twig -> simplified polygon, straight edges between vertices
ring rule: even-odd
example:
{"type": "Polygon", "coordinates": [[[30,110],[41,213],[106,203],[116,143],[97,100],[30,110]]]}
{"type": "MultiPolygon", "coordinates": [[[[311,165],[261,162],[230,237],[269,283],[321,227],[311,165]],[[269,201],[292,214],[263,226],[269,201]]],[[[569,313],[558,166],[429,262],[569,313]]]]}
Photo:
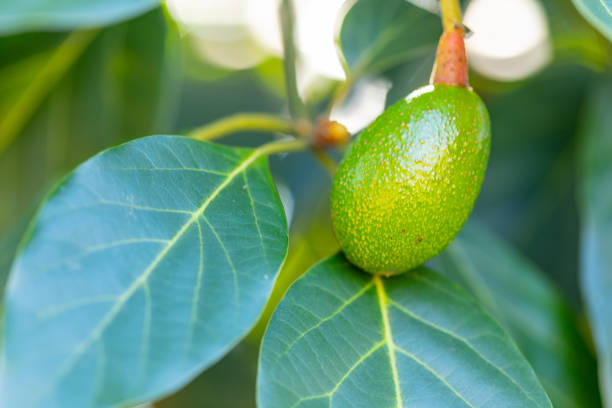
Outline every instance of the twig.
{"type": "Polygon", "coordinates": [[[277,132],[289,134],[294,134],[294,127],[291,121],[280,117],[268,114],[247,113],[229,116],[196,129],[189,133],[190,137],[203,141],[210,141],[231,133],[247,130],[277,132]]]}
{"type": "Polygon", "coordinates": [[[289,109],[292,117],[296,120],[307,118],[308,114],[306,107],[299,94],[297,84],[296,62],[297,56],[294,38],[294,12],[292,0],[282,0],[279,10],[279,15],[281,24],[284,55],[283,61],[286,90],[287,94],[289,109]]]}

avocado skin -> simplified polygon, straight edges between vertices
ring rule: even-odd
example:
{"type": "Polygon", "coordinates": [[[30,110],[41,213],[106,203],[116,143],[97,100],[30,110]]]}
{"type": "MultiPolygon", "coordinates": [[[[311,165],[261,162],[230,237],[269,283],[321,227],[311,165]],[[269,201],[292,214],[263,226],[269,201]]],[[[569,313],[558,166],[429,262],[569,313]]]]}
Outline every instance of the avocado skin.
{"type": "Polygon", "coordinates": [[[331,208],[334,231],[341,247],[350,261],[368,272],[389,275],[405,272],[424,263],[438,254],[454,239],[471,212],[483,181],[490,149],[490,121],[485,105],[477,94],[463,87],[443,85],[430,85],[416,91],[390,107],[362,132],[349,148],[334,177],[331,195],[331,208]]]}

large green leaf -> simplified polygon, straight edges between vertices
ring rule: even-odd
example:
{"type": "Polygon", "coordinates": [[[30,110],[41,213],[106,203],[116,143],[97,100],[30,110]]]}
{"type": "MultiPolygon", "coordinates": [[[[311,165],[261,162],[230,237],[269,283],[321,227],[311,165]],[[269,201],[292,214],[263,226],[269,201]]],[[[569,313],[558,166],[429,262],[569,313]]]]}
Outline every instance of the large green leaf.
{"type": "MultiPolygon", "coordinates": [[[[72,168],[89,157],[102,150],[134,138],[168,131],[165,104],[174,102],[172,95],[175,75],[168,51],[174,31],[165,25],[163,13],[158,9],[137,19],[101,30],[90,45],[34,111],[27,124],[7,150],[0,155],[0,236],[50,187],[72,168]]],[[[65,37],[65,34],[30,33],[0,38],[0,124],[4,121],[15,107],[26,88],[45,67],[65,37]]]]}
{"type": "Polygon", "coordinates": [[[601,405],[597,383],[595,361],[581,337],[577,327],[577,322],[569,307],[557,291],[542,275],[538,268],[509,246],[474,222],[469,222],[448,248],[433,261],[436,269],[457,281],[473,293],[486,310],[493,314],[508,331],[530,363],[557,408],[597,407],[601,405]]]}
{"type": "Polygon", "coordinates": [[[0,407],[108,407],[151,400],[178,388],[227,352],[255,323],[264,306],[287,251],[287,224],[268,171],[263,149],[234,149],[174,136],[152,136],[111,149],[85,162],[50,195],[16,258],[6,291],[4,369],[0,390],[0,407]]]}
{"type": "Polygon", "coordinates": [[[383,2],[376,0],[358,0],[348,12],[343,21],[339,37],[342,53],[348,67],[352,72],[353,76],[359,76],[365,73],[381,71],[408,60],[429,55],[434,51],[442,29],[439,17],[404,0],[387,0],[383,2]]]}
{"type": "MultiPolygon", "coordinates": [[[[307,207],[291,220],[288,255],[278,276],[275,286],[257,326],[250,332],[246,339],[221,361],[203,373],[187,386],[168,398],[155,404],[159,408],[184,408],[199,407],[222,408],[255,408],[255,390],[258,354],[261,340],[270,317],[291,283],[316,263],[336,252],[338,246],[330,226],[328,197],[319,190],[314,190],[311,184],[310,197],[303,197],[301,204],[307,207]]],[[[311,169],[316,163],[308,162],[305,168],[311,169]]],[[[290,158],[294,166],[297,155],[290,158]]],[[[322,174],[329,179],[329,174],[322,174]]]]}
{"type": "Polygon", "coordinates": [[[110,24],[131,18],[143,13],[159,5],[160,0],[47,0],[1,0],[0,5],[0,35],[25,31],[50,30],[68,30],[83,27],[97,26],[110,24]]]}
{"type": "Polygon", "coordinates": [[[581,14],[594,26],[612,42],[612,0],[572,0],[574,4],[581,14]]]}
{"type": "Polygon", "coordinates": [[[446,407],[552,407],[531,369],[514,344],[497,324],[464,292],[446,279],[425,268],[420,268],[402,276],[386,279],[363,273],[347,262],[342,255],[336,255],[315,267],[292,286],[274,314],[263,341],[258,378],[258,408],[353,407],[446,407]]]}
{"type": "Polygon", "coordinates": [[[582,290],[587,304],[599,357],[600,386],[607,407],[612,407],[612,232],[612,117],[609,112],[612,101],[612,79],[601,80],[587,105],[583,131],[583,145],[581,161],[581,206],[582,226],[581,259],[581,278],[582,290]]]}

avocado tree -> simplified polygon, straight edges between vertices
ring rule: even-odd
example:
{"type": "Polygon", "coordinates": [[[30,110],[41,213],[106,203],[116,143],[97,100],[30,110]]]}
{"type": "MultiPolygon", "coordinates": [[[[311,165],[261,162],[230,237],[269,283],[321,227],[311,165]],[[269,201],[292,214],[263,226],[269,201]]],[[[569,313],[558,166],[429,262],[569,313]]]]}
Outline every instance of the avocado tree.
{"type": "MultiPolygon", "coordinates": [[[[124,407],[150,403],[162,407],[257,405],[259,408],[380,407],[612,407],[612,5],[605,1],[573,0],[593,28],[567,2],[541,0],[549,19],[554,59],[550,66],[523,81],[504,85],[477,72],[469,74],[464,39],[470,30],[463,23],[460,1],[359,0],[346,3],[337,38],[346,81],[332,83],[321,95],[306,97],[298,89],[293,1],[280,0],[279,8],[284,56],[268,79],[276,86],[277,107],[255,113],[230,106],[230,114],[177,134],[155,132],[178,106],[191,105],[180,98],[172,73],[181,70],[177,28],[165,5],[156,0],[3,1],[0,5],[0,172],[11,157],[39,157],[30,152],[44,134],[45,157],[60,139],[72,154],[64,156],[58,169],[83,162],[66,174],[39,200],[36,188],[12,182],[7,171],[0,190],[28,192],[26,202],[40,201],[36,211],[5,201],[5,215],[21,212],[24,220],[4,229],[0,246],[0,407],[124,407]],[[364,78],[383,77],[390,83],[386,110],[360,132],[351,136],[345,125],[331,118],[364,78]],[[324,187],[306,187],[299,224],[282,189],[277,191],[279,172],[268,161],[289,156],[282,169],[298,168],[298,184],[305,185],[308,173],[325,169],[324,187]],[[268,140],[253,147],[237,147],[219,140],[237,132],[268,134],[268,140]],[[261,344],[255,368],[240,361],[241,344],[261,344]],[[199,400],[183,397],[200,385],[211,396],[199,400]],[[233,364],[214,386],[205,385],[224,364],[233,364]],[[225,379],[254,392],[231,390],[221,399],[225,379]],[[116,81],[95,82],[105,68],[116,81]],[[323,241],[326,255],[311,251],[323,241]]],[[[225,85],[208,93],[213,111],[226,93],[247,92],[212,68],[214,80],[225,85]]],[[[22,173],[23,159],[9,161],[22,173]]]]}

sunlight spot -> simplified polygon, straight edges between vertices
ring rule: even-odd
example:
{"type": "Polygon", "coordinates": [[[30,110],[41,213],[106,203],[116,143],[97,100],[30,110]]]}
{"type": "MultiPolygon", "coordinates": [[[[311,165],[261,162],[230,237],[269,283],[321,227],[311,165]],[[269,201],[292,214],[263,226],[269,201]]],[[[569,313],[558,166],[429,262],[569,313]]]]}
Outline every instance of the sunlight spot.
{"type": "Polygon", "coordinates": [[[295,200],[291,191],[286,185],[280,182],[276,182],[275,185],[285,212],[287,223],[290,227],[292,222],[295,205],[295,200]]]}
{"type": "MultiPolygon", "coordinates": [[[[191,39],[193,44],[202,58],[217,65],[233,69],[242,69],[255,66],[269,56],[283,56],[280,24],[278,14],[279,0],[167,0],[168,9],[172,17],[178,22],[182,32],[191,39]]],[[[338,14],[346,0],[296,0],[294,4],[296,20],[295,35],[299,69],[303,76],[300,80],[300,86],[305,93],[314,84],[326,79],[344,79],[344,72],[337,55],[334,39],[338,14]]]]}
{"type": "Polygon", "coordinates": [[[427,85],[417,89],[409,94],[405,99],[407,102],[414,98],[415,98],[426,93],[428,93],[434,90],[434,86],[432,85],[427,85]]]}
{"type": "Polygon", "coordinates": [[[348,100],[339,107],[333,110],[330,116],[331,120],[336,120],[345,125],[351,134],[355,134],[373,121],[379,115],[384,111],[386,98],[387,93],[391,85],[388,81],[380,79],[371,79],[367,78],[358,82],[348,100]]]}
{"type": "Polygon", "coordinates": [[[552,54],[547,22],[545,13],[541,6],[534,0],[472,0],[468,6],[464,20],[465,24],[472,31],[472,35],[467,38],[466,45],[468,57],[473,68],[484,76],[500,80],[518,80],[534,73],[543,67],[550,61],[552,54]]]}

